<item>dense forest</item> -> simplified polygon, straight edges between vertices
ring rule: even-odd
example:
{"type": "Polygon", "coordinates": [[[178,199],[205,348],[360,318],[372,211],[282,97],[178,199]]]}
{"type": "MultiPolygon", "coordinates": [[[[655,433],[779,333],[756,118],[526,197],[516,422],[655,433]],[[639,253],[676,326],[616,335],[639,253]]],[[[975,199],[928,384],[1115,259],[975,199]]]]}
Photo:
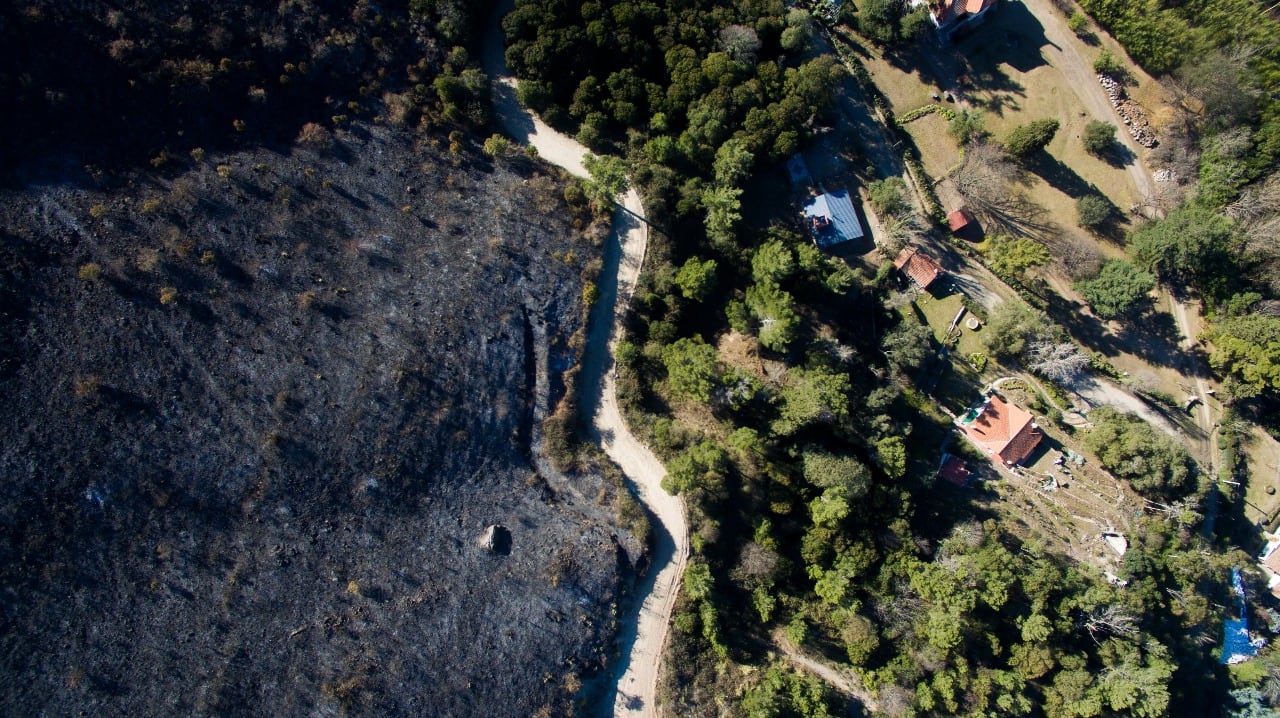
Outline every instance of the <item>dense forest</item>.
{"type": "MultiPolygon", "coordinates": [[[[891,273],[858,271],[811,246],[785,209],[770,220],[745,221],[743,208],[776,202],[778,162],[826,123],[847,71],[816,46],[823,15],[766,1],[727,5],[709,2],[567,4],[556,0],[520,0],[506,22],[509,64],[521,75],[521,100],[595,149],[624,154],[658,225],[626,339],[618,348],[619,392],[633,425],[666,458],[669,488],[685,497],[691,518],[693,550],[674,624],[665,699],[678,715],[835,715],[843,709],[833,689],[793,669],[772,650],[784,640],[857,669],[872,707],[887,715],[1213,715],[1226,704],[1230,683],[1214,655],[1231,568],[1245,556],[1217,550],[1201,529],[1207,485],[1185,450],[1125,416],[1098,414],[1097,453],[1140,492],[1170,508],[1142,518],[1115,580],[1026,539],[931,481],[947,420],[916,390],[913,378],[932,351],[928,334],[887,307],[891,273]]],[[[1042,315],[1011,313],[991,320],[1019,348],[1045,326],[1042,315]]],[[[1231,249],[1212,240],[1205,254],[1186,258],[1181,271],[1204,271],[1231,249]]],[[[887,184],[872,188],[874,203],[898,191],[887,184]]],[[[886,32],[899,41],[906,13],[886,32]]],[[[1190,286],[1209,292],[1213,284],[1193,277],[1190,286]]],[[[1143,230],[1163,237],[1165,224],[1143,230]]]]}

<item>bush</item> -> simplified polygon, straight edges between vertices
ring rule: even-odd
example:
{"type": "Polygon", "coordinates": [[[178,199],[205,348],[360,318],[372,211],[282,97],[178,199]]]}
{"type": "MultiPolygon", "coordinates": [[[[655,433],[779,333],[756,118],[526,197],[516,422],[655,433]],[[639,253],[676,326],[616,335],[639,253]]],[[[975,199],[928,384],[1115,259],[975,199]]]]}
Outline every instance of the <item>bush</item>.
{"type": "Polygon", "coordinates": [[[1093,119],[1086,126],[1082,138],[1083,147],[1091,154],[1098,156],[1102,155],[1113,148],[1116,138],[1116,126],[1110,123],[1093,119]]]}
{"type": "Polygon", "coordinates": [[[101,276],[102,272],[102,268],[98,263],[90,262],[80,266],[78,270],[77,275],[81,280],[90,281],[98,280],[101,276]]]}
{"type": "Polygon", "coordinates": [[[1117,57],[1107,49],[1103,49],[1093,63],[1093,68],[1096,73],[1114,76],[1121,76],[1125,74],[1125,70],[1123,65],[1117,57]]]}
{"type": "Polygon", "coordinates": [[[1078,217],[1078,225],[1084,228],[1096,228],[1102,225],[1112,218],[1114,211],[1113,205],[1103,197],[1091,194],[1082,196],[1077,199],[1076,206],[1078,217]]]}
{"type": "Polygon", "coordinates": [[[1130,312],[1140,305],[1146,299],[1149,292],[1155,288],[1156,281],[1154,276],[1124,260],[1113,260],[1106,263],[1095,278],[1075,283],[1077,288],[1099,316],[1108,319],[1117,317],[1130,312]]]}
{"type": "Polygon", "coordinates": [[[1054,137],[1060,126],[1059,122],[1055,119],[1044,119],[1030,122],[1015,128],[1010,133],[1005,142],[1006,150],[1015,157],[1026,157],[1043,149],[1054,137]]]}
{"type": "Polygon", "coordinates": [[[1074,12],[1068,20],[1068,26],[1077,36],[1084,37],[1088,32],[1088,27],[1089,21],[1088,16],[1081,12],[1074,12]]]}
{"type": "Polygon", "coordinates": [[[896,217],[909,210],[909,205],[906,200],[907,187],[902,178],[894,176],[871,183],[868,187],[871,203],[880,215],[896,217]]]}

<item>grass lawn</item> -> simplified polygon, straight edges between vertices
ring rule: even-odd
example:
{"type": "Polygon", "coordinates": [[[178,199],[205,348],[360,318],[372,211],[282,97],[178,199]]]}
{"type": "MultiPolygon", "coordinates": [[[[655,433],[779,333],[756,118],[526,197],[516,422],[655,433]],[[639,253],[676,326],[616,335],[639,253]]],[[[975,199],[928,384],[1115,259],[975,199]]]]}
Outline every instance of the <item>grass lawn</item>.
{"type": "Polygon", "coordinates": [[[1262,521],[1274,515],[1280,508],[1280,444],[1259,427],[1253,427],[1253,431],[1242,447],[1248,464],[1248,477],[1245,488],[1245,515],[1252,522],[1262,521]],[[1268,488],[1275,489],[1275,493],[1267,493],[1268,488]]]}
{"type": "MultiPolygon", "coordinates": [[[[963,306],[963,295],[956,292],[939,297],[935,297],[928,294],[921,294],[915,301],[915,305],[925,317],[929,326],[933,330],[935,338],[939,343],[945,343],[945,334],[952,321],[963,306]]],[[[966,312],[956,329],[959,333],[959,342],[953,349],[954,353],[966,358],[974,353],[987,353],[980,336],[982,329],[974,331],[964,326],[965,321],[972,315],[966,312]]]]}

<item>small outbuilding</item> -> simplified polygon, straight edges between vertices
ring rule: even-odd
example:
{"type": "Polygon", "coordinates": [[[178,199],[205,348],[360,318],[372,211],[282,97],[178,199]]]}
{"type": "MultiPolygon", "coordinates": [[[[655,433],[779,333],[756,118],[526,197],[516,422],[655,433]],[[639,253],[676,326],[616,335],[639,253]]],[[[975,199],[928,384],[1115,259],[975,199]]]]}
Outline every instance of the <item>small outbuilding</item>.
{"type": "Polygon", "coordinates": [[[945,270],[935,261],[916,247],[909,247],[902,250],[894,262],[895,268],[901,272],[914,284],[922,290],[927,290],[937,279],[945,274],[945,270]]]}
{"type": "Polygon", "coordinates": [[[971,474],[964,460],[951,454],[944,454],[943,460],[938,472],[938,477],[958,487],[967,487],[971,480],[971,474]]]}
{"type": "Polygon", "coordinates": [[[950,41],[956,35],[962,35],[983,21],[987,13],[997,4],[999,0],[929,0],[930,16],[938,30],[939,34],[944,41],[950,41]]]}
{"type": "Polygon", "coordinates": [[[975,220],[972,214],[965,208],[960,208],[948,214],[947,219],[949,229],[953,233],[959,234],[971,225],[975,220]]]}

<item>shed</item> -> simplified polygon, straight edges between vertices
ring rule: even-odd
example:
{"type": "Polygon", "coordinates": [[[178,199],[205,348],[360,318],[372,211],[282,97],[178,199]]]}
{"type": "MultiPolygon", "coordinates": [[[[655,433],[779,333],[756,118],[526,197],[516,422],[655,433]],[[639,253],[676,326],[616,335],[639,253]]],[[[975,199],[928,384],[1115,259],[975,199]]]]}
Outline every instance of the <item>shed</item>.
{"type": "Polygon", "coordinates": [[[938,263],[915,247],[903,248],[894,262],[895,268],[902,272],[907,278],[923,290],[927,290],[945,271],[938,263]]]}
{"type": "Polygon", "coordinates": [[[787,160],[786,166],[791,182],[796,185],[806,186],[812,183],[812,179],[806,163],[803,157],[800,153],[796,153],[787,160]]]}
{"type": "Polygon", "coordinates": [[[818,247],[825,249],[838,244],[863,237],[864,233],[847,190],[838,190],[831,192],[824,192],[810,199],[803,207],[806,223],[818,247]]]}
{"type": "Polygon", "coordinates": [[[945,453],[942,463],[938,472],[938,476],[944,480],[959,487],[965,487],[970,483],[971,477],[971,473],[968,469],[965,461],[956,456],[945,453]]]}
{"type": "Polygon", "coordinates": [[[947,218],[948,226],[951,232],[958,233],[962,231],[975,221],[973,216],[966,208],[960,208],[948,214],[947,218]]]}

